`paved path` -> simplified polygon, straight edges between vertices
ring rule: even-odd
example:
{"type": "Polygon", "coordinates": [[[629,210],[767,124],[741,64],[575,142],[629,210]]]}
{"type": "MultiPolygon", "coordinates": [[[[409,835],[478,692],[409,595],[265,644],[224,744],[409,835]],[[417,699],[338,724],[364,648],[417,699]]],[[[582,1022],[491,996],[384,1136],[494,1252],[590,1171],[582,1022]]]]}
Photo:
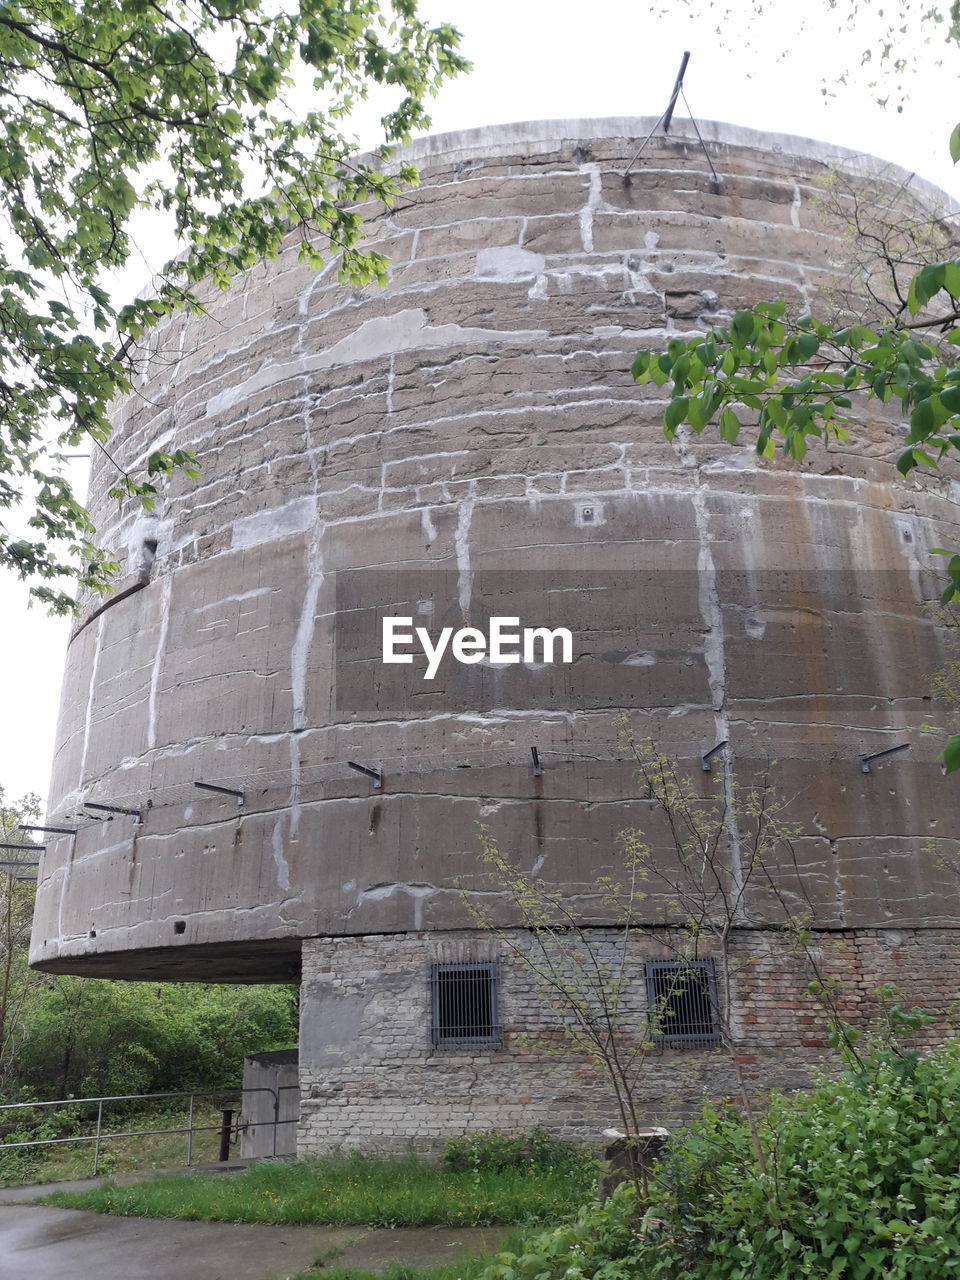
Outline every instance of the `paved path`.
{"type": "Polygon", "coordinates": [[[0,1206],[0,1277],[4,1280],[279,1280],[307,1269],[321,1257],[357,1238],[357,1230],[319,1227],[287,1227],[126,1218],[44,1206],[0,1206]]]}
{"type": "Polygon", "coordinates": [[[336,1253],[336,1265],[354,1265],[377,1271],[395,1260],[426,1266],[450,1260],[464,1253],[495,1252],[506,1228],[426,1229],[371,1229],[363,1227],[295,1227],[116,1217],[41,1205],[20,1203],[0,1205],[0,1280],[283,1280],[336,1253]]]}

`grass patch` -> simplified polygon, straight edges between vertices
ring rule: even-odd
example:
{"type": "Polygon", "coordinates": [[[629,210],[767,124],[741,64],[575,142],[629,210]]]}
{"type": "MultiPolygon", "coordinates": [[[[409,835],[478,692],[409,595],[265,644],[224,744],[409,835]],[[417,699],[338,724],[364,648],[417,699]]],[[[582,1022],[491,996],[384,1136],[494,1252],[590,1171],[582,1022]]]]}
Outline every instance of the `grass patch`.
{"type": "Polygon", "coordinates": [[[125,1215],[215,1221],[386,1226],[479,1226],[499,1224],[553,1224],[570,1218],[595,1191],[596,1165],[588,1156],[552,1169],[535,1166],[451,1170],[433,1166],[411,1155],[387,1160],[353,1153],[345,1156],[262,1163],[236,1175],[170,1177],[123,1188],[111,1182],[85,1193],[56,1193],[45,1201],[61,1206],[125,1215]]]}
{"type": "MultiPolygon", "coordinates": [[[[317,1268],[296,1276],[291,1280],[478,1280],[486,1268],[495,1261],[495,1253],[471,1254],[460,1251],[449,1262],[429,1267],[420,1268],[407,1263],[393,1263],[375,1273],[360,1267],[341,1267],[318,1264],[317,1268]]],[[[503,1241],[498,1252],[506,1250],[516,1254],[523,1254],[525,1234],[518,1230],[510,1233],[503,1241]]]]}

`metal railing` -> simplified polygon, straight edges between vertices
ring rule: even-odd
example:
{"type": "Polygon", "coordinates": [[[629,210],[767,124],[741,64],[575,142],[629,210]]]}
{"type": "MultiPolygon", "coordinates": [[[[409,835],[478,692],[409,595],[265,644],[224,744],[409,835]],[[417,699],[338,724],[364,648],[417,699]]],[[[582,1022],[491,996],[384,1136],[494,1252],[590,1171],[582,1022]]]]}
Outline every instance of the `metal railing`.
{"type": "Polygon", "coordinates": [[[229,1159],[229,1145],[252,1123],[243,1118],[242,1108],[237,1122],[233,1121],[234,1108],[222,1106],[220,1122],[213,1124],[196,1124],[195,1119],[196,1099],[217,1098],[234,1102],[253,1094],[268,1094],[272,1102],[272,1118],[255,1120],[254,1124],[271,1126],[273,1131],[272,1156],[277,1155],[277,1133],[280,1125],[296,1123],[295,1119],[280,1120],[280,1094],[299,1087],[295,1085],[282,1085],[275,1089],[268,1086],[244,1088],[200,1090],[127,1095],[116,1095],[0,1105],[0,1123],[8,1116],[13,1120],[17,1112],[33,1113],[43,1109],[96,1106],[96,1125],[92,1132],[61,1137],[26,1140],[11,1142],[0,1139],[0,1154],[17,1149],[48,1147],[89,1142],[93,1144],[92,1173],[98,1174],[103,1143],[116,1139],[182,1134],[186,1138],[185,1167],[193,1165],[194,1135],[209,1132],[220,1132],[220,1162],[229,1159]],[[187,1125],[160,1128],[114,1131],[104,1131],[104,1108],[106,1104],[167,1100],[187,1099],[187,1125]]]}

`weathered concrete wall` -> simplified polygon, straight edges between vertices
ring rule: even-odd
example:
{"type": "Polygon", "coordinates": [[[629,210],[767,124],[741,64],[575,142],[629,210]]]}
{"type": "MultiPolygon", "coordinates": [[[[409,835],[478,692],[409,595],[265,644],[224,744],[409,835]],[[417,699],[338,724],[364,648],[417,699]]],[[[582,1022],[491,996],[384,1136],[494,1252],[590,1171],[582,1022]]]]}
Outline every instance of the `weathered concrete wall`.
{"type": "MultiPolygon", "coordinates": [[[[353,289],[297,263],[297,245],[162,330],[139,387],[117,407],[113,452],[128,467],[159,446],[196,448],[203,478],[170,482],[155,519],[109,500],[110,468],[96,464],[91,502],[102,536],[130,569],[113,600],[90,606],[70,644],[50,811],[61,822],[86,799],[140,808],[143,820],[80,821],[76,837],[50,837],[40,874],[32,962],[50,970],[135,977],[295,979],[302,937],[458,927],[466,923],[454,881],[477,876],[476,821],[495,815],[502,844],[555,880],[582,891],[609,858],[615,832],[646,817],[627,762],[617,761],[611,719],[620,710],[701,776],[699,754],[723,739],[743,772],[772,755],[804,833],[796,848],[823,926],[908,926],[956,921],[957,890],[925,845],[953,834],[951,794],[942,786],[923,675],[939,660],[936,630],[919,609],[927,549],[956,542],[957,508],[949,479],[901,482],[890,464],[898,440],[890,419],[872,413],[856,425],[842,459],[815,448],[804,465],[765,464],[710,437],[663,440],[661,393],[634,385],[628,371],[635,348],[721,321],[734,305],[775,295],[806,309],[842,251],[841,230],[816,203],[816,181],[835,154],[808,143],[712,126],[707,137],[725,189],[714,195],[698,144],[682,132],[652,142],[628,188],[622,172],[652,120],[518,126],[428,140],[414,148],[424,183],[393,210],[365,209],[371,242],[393,260],[388,288],[353,289]],[[440,622],[477,622],[498,611],[575,629],[578,660],[569,668],[444,667],[434,683],[379,662],[378,618],[405,609],[440,622]],[[906,742],[911,750],[861,774],[858,755],[906,742]],[[244,790],[245,804],[194,789],[196,779],[244,790]],[[348,768],[348,759],[383,767],[382,791],[348,768]],[[544,775],[531,777],[530,746],[540,748],[544,775]]],[[[903,180],[849,156],[840,158],[878,201],[903,180]]]]}
{"type": "Polygon", "coordinates": [[[240,1159],[248,1159],[295,1154],[300,1099],[299,1094],[298,1049],[262,1052],[245,1058],[243,1076],[242,1127],[240,1137],[240,1159]]]}
{"type": "MultiPolygon", "coordinates": [[[[425,1151],[438,1149],[447,1135],[486,1130],[521,1133],[538,1124],[564,1137],[598,1142],[601,1129],[622,1123],[605,1075],[563,1040],[561,1014],[547,1003],[529,965],[516,958],[513,947],[529,948],[529,936],[518,932],[498,953],[502,1047],[472,1046],[464,1053],[430,1045],[430,963],[496,955],[493,941],[480,935],[420,934],[310,940],[304,944],[300,1062],[302,1097],[298,1146],[301,1154],[320,1153],[340,1145],[389,1150],[413,1146],[425,1151]]],[[[826,1014],[805,992],[813,971],[782,933],[740,931],[732,948],[733,999],[727,1014],[744,1077],[752,1089],[797,1089],[807,1085],[815,1071],[837,1059],[826,1046],[826,1014]]],[[[937,1017],[930,1040],[956,1026],[956,992],[960,987],[960,932],[953,930],[861,930],[812,936],[820,974],[840,979],[839,1012],[854,1025],[875,1026],[878,1012],[875,991],[881,981],[895,981],[909,1003],[919,1003],[937,1017]]],[[[635,1090],[642,1124],[671,1126],[705,1098],[737,1097],[740,1089],[734,1065],[723,1049],[663,1048],[640,1058],[635,1090]]],[[[641,1027],[648,1008],[642,961],[676,959],[674,949],[636,934],[630,947],[632,980],[623,1007],[641,1027]]],[[[610,947],[619,946],[618,936],[597,934],[610,947]]]]}

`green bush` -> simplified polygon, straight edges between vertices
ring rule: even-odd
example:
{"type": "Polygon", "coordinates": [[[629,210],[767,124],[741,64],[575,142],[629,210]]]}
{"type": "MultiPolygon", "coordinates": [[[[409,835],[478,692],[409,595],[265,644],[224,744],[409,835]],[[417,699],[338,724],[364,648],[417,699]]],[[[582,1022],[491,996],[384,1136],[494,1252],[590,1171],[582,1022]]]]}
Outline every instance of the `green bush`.
{"type": "Polygon", "coordinates": [[[638,1214],[634,1189],[631,1184],[624,1184],[616,1189],[604,1205],[593,1204],[584,1209],[575,1221],[547,1232],[526,1243],[522,1253],[501,1252],[483,1274],[482,1280],[630,1280],[649,1273],[641,1270],[646,1249],[637,1231],[638,1214]]]}
{"type": "Polygon", "coordinates": [[[483,1131],[447,1140],[443,1158],[443,1166],[450,1171],[475,1170],[500,1170],[510,1168],[535,1169],[559,1171],[563,1169],[578,1170],[586,1164],[595,1164],[594,1158],[581,1146],[556,1137],[539,1126],[522,1135],[508,1135],[492,1131],[483,1131]]]}
{"type": "Polygon", "coordinates": [[[49,1148],[5,1146],[22,1142],[56,1140],[71,1137],[81,1131],[76,1114],[59,1108],[35,1108],[6,1114],[15,1116],[15,1127],[6,1127],[0,1140],[0,1185],[13,1185],[31,1181],[36,1175],[49,1148]]]}
{"type": "Polygon", "coordinates": [[[735,1280],[798,1280],[801,1276],[834,1280],[933,1280],[960,1275],[960,1083],[960,1043],[953,1042],[924,1057],[886,1046],[848,1062],[837,1080],[821,1080],[811,1094],[773,1098],[760,1130],[768,1171],[759,1171],[747,1128],[736,1111],[705,1109],[687,1138],[676,1144],[654,1172],[648,1205],[637,1205],[635,1188],[622,1185],[604,1207],[588,1207],[576,1223],[538,1237],[520,1254],[502,1253],[485,1274],[485,1280],[735,1280]]]}
{"type": "Polygon", "coordinates": [[[297,1043],[296,991],[288,987],[250,986],[202,986],[198,984],[153,984],[61,977],[31,998],[25,1018],[17,1054],[17,1082],[20,1092],[41,1099],[239,1087],[244,1055],[297,1043]]]}

